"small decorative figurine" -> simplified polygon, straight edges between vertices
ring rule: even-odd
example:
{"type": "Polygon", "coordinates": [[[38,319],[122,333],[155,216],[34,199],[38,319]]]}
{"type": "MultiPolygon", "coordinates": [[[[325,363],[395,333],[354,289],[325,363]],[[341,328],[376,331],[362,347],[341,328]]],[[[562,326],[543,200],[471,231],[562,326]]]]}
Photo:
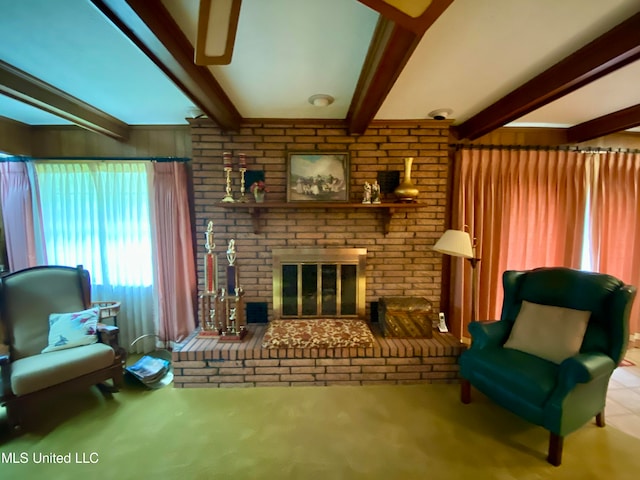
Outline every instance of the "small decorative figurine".
{"type": "Polygon", "coordinates": [[[380,196],[380,186],[376,180],[372,185],[371,188],[372,192],[371,193],[371,203],[374,204],[379,204],[381,203],[380,196]]]}
{"type": "Polygon", "coordinates": [[[364,204],[371,204],[371,197],[372,189],[371,184],[368,183],[370,182],[365,182],[364,185],[364,196],[362,202],[364,204]]]}

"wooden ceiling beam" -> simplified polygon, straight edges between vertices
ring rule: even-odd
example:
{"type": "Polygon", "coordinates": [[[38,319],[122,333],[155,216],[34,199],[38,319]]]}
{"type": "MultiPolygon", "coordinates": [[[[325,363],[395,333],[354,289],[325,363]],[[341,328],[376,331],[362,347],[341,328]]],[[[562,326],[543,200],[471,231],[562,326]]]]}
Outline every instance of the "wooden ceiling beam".
{"type": "Polygon", "coordinates": [[[640,58],[640,14],[639,12],[599,37],[565,58],[472,117],[457,126],[452,127],[453,134],[459,139],[468,139],[473,140],[525,115],[606,75],[635,61],[640,58]]]}
{"type": "Polygon", "coordinates": [[[425,0],[413,3],[421,7],[423,5],[427,7],[420,15],[412,16],[401,10],[393,6],[385,0],[357,0],[361,3],[376,11],[386,18],[392,21],[406,29],[422,36],[425,32],[448,6],[454,1],[452,0],[441,1],[437,0],[433,1],[425,0]],[[433,3],[437,3],[434,7],[433,3]]]}
{"type": "Polygon", "coordinates": [[[574,126],[567,129],[567,143],[580,143],[589,140],[632,128],[640,126],[640,104],[638,104],[582,123],[574,126]]]}
{"type": "Polygon", "coordinates": [[[242,117],[207,67],[194,65],[194,48],[164,6],[160,0],[91,0],[94,5],[108,18],[156,64],[209,118],[217,122],[222,129],[233,131],[239,129],[242,117]]]}
{"type": "Polygon", "coordinates": [[[347,117],[350,134],[362,134],[373,119],[420,41],[424,33],[446,9],[454,0],[434,0],[423,15],[422,32],[418,33],[406,28],[391,20],[381,16],[376,27],[352,100],[347,117]]]}
{"type": "Polygon", "coordinates": [[[126,140],[129,136],[129,125],[85,102],[35,77],[0,60],[0,93],[67,120],[82,128],[120,140],[126,140]]]}

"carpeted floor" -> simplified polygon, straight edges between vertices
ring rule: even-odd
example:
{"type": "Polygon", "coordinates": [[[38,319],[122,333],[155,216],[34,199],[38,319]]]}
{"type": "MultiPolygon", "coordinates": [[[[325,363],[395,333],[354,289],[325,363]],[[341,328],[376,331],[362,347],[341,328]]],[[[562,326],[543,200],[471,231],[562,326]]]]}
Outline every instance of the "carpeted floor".
{"type": "Polygon", "coordinates": [[[164,389],[150,391],[131,385],[107,401],[96,391],[82,392],[51,403],[30,419],[30,424],[21,436],[13,436],[0,419],[0,478],[99,479],[302,479],[306,480],[375,479],[393,480],[400,479],[636,479],[640,469],[640,440],[611,427],[601,429],[591,424],[566,438],[563,466],[556,468],[545,462],[548,432],[526,423],[475,393],[473,404],[465,406],[459,402],[459,385],[213,389],[164,389]],[[72,464],[38,464],[32,455],[71,453],[72,464]],[[17,461],[25,451],[26,464],[9,464],[7,452],[15,452],[17,461]],[[97,463],[76,464],[77,459],[97,463]]]}

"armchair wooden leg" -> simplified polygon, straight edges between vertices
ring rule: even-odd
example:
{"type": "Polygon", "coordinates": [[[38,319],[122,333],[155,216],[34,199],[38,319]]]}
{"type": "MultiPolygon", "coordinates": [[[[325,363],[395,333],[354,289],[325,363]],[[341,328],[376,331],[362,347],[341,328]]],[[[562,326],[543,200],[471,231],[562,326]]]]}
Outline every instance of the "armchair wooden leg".
{"type": "Polygon", "coordinates": [[[22,427],[22,408],[18,404],[14,403],[10,403],[5,405],[8,424],[11,429],[18,430],[22,427]]]}
{"type": "Polygon", "coordinates": [[[114,385],[110,385],[103,383],[97,383],[96,386],[102,395],[106,397],[111,398],[112,393],[116,393],[120,390],[114,385]]]}
{"type": "Polygon", "coordinates": [[[563,445],[563,437],[558,435],[551,432],[550,435],[549,449],[548,454],[547,461],[551,464],[555,466],[559,466],[561,465],[563,445]]]}
{"type": "Polygon", "coordinates": [[[121,369],[114,375],[113,379],[113,383],[115,388],[118,389],[123,387],[124,385],[124,373],[123,369],[121,369]]]}
{"type": "Polygon", "coordinates": [[[466,379],[462,379],[461,382],[461,399],[462,403],[467,404],[471,403],[471,386],[470,382],[466,379]]]}
{"type": "Polygon", "coordinates": [[[596,423],[598,427],[605,427],[605,415],[604,410],[603,410],[596,415],[596,423]]]}

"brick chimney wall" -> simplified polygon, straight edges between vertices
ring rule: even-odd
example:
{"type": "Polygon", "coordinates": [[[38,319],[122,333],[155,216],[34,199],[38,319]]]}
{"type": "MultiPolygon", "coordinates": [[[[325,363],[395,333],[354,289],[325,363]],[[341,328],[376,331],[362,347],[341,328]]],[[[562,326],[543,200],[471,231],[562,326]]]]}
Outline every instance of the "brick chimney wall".
{"type": "Polygon", "coordinates": [[[441,290],[441,256],[430,250],[445,228],[445,210],[448,180],[448,124],[435,121],[406,123],[375,123],[361,136],[349,135],[345,129],[331,122],[278,124],[245,124],[238,132],[226,133],[207,119],[191,120],[195,222],[197,247],[199,290],[203,287],[204,232],[209,219],[214,223],[214,237],[220,265],[219,276],[223,278],[222,267],[227,264],[225,252],[230,239],[235,239],[241,284],[245,291],[245,302],[268,302],[269,319],[272,319],[272,248],[317,247],[363,247],[367,249],[367,316],[370,316],[370,302],[376,302],[382,296],[423,296],[432,302],[434,311],[439,310],[441,290]],[[248,170],[263,170],[268,190],[265,201],[286,201],[287,151],[320,152],[348,151],[350,155],[350,202],[361,203],[364,181],[375,181],[378,170],[398,170],[403,177],[405,157],[414,157],[412,179],[420,192],[418,199],[421,208],[397,210],[391,221],[389,234],[384,235],[380,210],[350,209],[309,209],[302,205],[295,209],[271,209],[262,212],[260,233],[254,234],[251,215],[246,211],[226,209],[215,205],[223,198],[225,185],[222,155],[227,150],[234,156],[233,191],[235,197],[239,192],[238,153],[246,153],[248,170]]]}

